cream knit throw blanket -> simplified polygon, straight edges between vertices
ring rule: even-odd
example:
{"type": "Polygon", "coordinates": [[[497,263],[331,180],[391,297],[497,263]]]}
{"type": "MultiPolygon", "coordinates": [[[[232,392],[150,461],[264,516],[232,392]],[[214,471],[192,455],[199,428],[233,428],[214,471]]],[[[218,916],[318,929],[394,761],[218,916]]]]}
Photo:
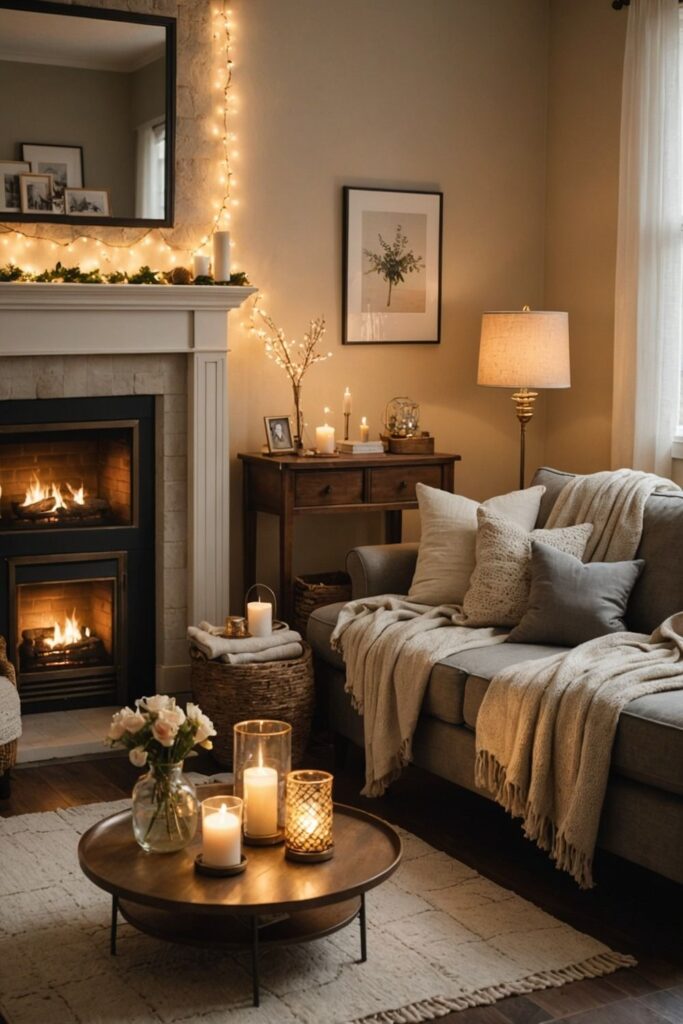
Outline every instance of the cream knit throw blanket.
{"type": "Polygon", "coordinates": [[[550,854],[558,867],[570,873],[582,888],[592,887],[592,861],[609,772],[613,741],[621,711],[630,701],[645,695],[683,687],[683,612],[668,618],[650,637],[634,633],[616,633],[596,638],[566,653],[508,668],[492,679],[477,717],[475,782],[488,791],[511,815],[522,818],[525,834],[550,854]]]}
{"type": "Polygon", "coordinates": [[[393,595],[383,595],[352,601],[343,607],[331,639],[332,647],[342,653],[346,667],[346,688],[356,709],[363,717],[366,777],[362,795],[373,797],[380,796],[411,759],[412,739],[432,667],[445,658],[468,649],[502,643],[508,634],[496,629],[455,626],[452,621],[456,610],[453,606],[426,607],[393,595]]]}
{"type": "Polygon", "coordinates": [[[652,474],[626,469],[620,469],[571,478],[558,496],[545,525],[546,530],[584,523],[592,523],[594,528],[584,553],[584,561],[615,561],[630,560],[635,557],[642,532],[644,508],[648,498],[653,492],[678,491],[679,487],[671,481],[652,474]]]}

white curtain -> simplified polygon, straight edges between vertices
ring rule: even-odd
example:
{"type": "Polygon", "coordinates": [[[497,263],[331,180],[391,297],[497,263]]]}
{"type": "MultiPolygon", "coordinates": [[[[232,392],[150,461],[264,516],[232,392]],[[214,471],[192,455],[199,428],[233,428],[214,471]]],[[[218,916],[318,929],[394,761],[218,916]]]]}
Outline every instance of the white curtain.
{"type": "Polygon", "coordinates": [[[672,443],[678,422],[681,327],[681,225],[683,213],[683,163],[681,129],[680,21],[678,0],[630,0],[623,80],[615,311],[614,387],[612,437],[612,467],[629,466],[670,477],[672,443]]]}
{"type": "Polygon", "coordinates": [[[137,131],[136,178],[136,217],[163,219],[165,212],[165,123],[154,120],[139,126],[137,131]]]}

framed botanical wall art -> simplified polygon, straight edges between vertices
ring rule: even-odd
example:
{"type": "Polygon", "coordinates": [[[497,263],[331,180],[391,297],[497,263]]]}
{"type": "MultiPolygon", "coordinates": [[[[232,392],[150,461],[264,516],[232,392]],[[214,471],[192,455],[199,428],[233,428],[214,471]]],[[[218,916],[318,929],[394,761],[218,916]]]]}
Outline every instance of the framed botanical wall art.
{"type": "Polygon", "coordinates": [[[439,344],[440,338],[441,272],[442,250],[442,192],[347,187],[343,188],[343,323],[342,339],[345,344],[401,343],[406,344],[439,344]]]}
{"type": "Polygon", "coordinates": [[[20,175],[29,172],[31,168],[28,162],[18,161],[0,161],[0,212],[21,212],[20,175]]]}

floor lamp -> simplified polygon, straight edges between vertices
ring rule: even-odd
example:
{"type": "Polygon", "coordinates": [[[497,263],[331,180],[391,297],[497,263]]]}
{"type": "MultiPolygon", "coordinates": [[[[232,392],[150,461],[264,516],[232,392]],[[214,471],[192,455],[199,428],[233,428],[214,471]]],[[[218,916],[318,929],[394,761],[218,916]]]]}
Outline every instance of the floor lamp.
{"type": "Polygon", "coordinates": [[[568,388],[570,384],[568,317],[567,312],[535,311],[526,306],[520,311],[485,312],[482,317],[477,384],[485,386],[517,389],[512,396],[516,406],[516,414],[520,424],[520,490],[525,487],[525,437],[527,423],[531,420],[538,392],[531,389],[568,388]]]}

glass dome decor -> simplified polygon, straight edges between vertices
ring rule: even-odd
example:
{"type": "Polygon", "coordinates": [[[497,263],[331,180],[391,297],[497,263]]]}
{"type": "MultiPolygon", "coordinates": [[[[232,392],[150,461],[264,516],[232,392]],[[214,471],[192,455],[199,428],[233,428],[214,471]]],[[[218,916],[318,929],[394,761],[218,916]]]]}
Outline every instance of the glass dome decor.
{"type": "Polygon", "coordinates": [[[389,437],[398,438],[413,437],[419,435],[419,424],[420,408],[418,403],[408,397],[395,397],[387,404],[385,412],[385,427],[389,437]]]}

